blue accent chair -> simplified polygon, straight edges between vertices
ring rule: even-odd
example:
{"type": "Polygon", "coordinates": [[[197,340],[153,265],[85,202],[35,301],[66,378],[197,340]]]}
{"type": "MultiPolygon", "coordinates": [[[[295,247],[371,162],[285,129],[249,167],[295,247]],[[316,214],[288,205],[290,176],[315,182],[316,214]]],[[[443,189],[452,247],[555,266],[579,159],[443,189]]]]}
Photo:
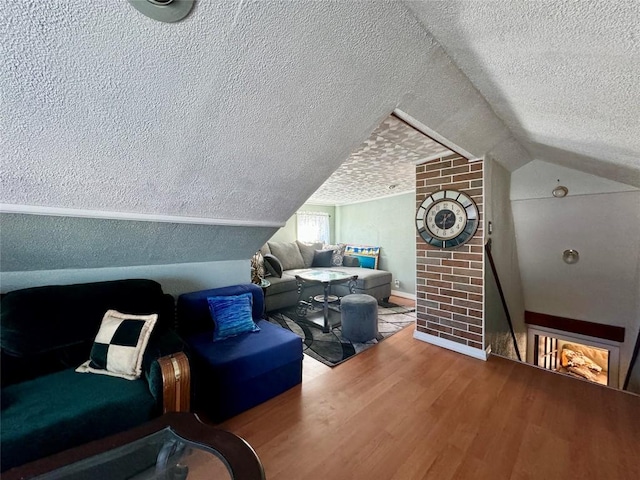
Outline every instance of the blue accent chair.
{"type": "Polygon", "coordinates": [[[264,296],[261,288],[253,284],[244,284],[189,293],[180,295],[177,302],[178,329],[187,345],[192,369],[192,405],[195,410],[203,413],[213,422],[221,422],[268,400],[302,382],[303,340],[295,334],[264,320],[264,296]],[[214,296],[237,295],[250,291],[253,297],[252,316],[261,331],[245,333],[213,343],[214,324],[210,314],[207,297],[214,296]]]}

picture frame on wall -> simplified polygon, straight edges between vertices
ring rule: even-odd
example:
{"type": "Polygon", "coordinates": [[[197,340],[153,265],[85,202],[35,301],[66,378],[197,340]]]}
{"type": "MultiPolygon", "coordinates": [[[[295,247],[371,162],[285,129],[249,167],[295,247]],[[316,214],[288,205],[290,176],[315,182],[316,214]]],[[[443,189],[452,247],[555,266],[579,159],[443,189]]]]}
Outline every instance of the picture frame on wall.
{"type": "Polygon", "coordinates": [[[379,256],[381,247],[376,246],[356,245],[347,245],[345,249],[345,255],[357,257],[360,263],[361,268],[378,269],[379,256]]]}

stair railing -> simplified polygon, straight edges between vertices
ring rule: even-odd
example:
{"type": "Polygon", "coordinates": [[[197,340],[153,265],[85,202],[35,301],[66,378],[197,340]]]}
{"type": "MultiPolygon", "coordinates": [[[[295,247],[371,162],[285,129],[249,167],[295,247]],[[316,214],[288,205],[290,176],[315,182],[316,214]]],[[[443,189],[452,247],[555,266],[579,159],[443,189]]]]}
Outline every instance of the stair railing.
{"type": "Polygon", "coordinates": [[[485,251],[496,282],[502,305],[508,324],[517,357],[519,361],[523,361],[520,353],[513,326],[509,311],[498,274],[491,252],[491,239],[489,239],[485,245],[485,251]]]}

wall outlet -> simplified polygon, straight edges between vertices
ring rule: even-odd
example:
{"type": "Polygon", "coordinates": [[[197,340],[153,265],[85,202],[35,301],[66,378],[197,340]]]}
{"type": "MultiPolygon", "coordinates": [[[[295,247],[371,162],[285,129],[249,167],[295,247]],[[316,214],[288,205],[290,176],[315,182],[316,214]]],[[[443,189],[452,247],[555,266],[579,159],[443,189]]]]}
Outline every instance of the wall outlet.
{"type": "Polygon", "coordinates": [[[400,280],[397,280],[396,278],[395,283],[395,287],[398,288],[400,287],[400,280]]]}

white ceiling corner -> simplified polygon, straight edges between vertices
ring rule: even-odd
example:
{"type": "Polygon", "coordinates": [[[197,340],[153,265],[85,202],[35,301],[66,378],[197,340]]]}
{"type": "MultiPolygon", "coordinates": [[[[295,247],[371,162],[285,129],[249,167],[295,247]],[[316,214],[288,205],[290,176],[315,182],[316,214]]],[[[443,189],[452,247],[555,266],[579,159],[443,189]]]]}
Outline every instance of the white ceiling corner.
{"type": "Polygon", "coordinates": [[[640,186],[640,50],[640,3],[636,0],[612,0],[597,2],[558,0],[539,2],[516,0],[501,2],[454,0],[420,2],[408,0],[404,2],[489,103],[495,112],[534,159],[551,162],[635,186],[640,186]]]}

